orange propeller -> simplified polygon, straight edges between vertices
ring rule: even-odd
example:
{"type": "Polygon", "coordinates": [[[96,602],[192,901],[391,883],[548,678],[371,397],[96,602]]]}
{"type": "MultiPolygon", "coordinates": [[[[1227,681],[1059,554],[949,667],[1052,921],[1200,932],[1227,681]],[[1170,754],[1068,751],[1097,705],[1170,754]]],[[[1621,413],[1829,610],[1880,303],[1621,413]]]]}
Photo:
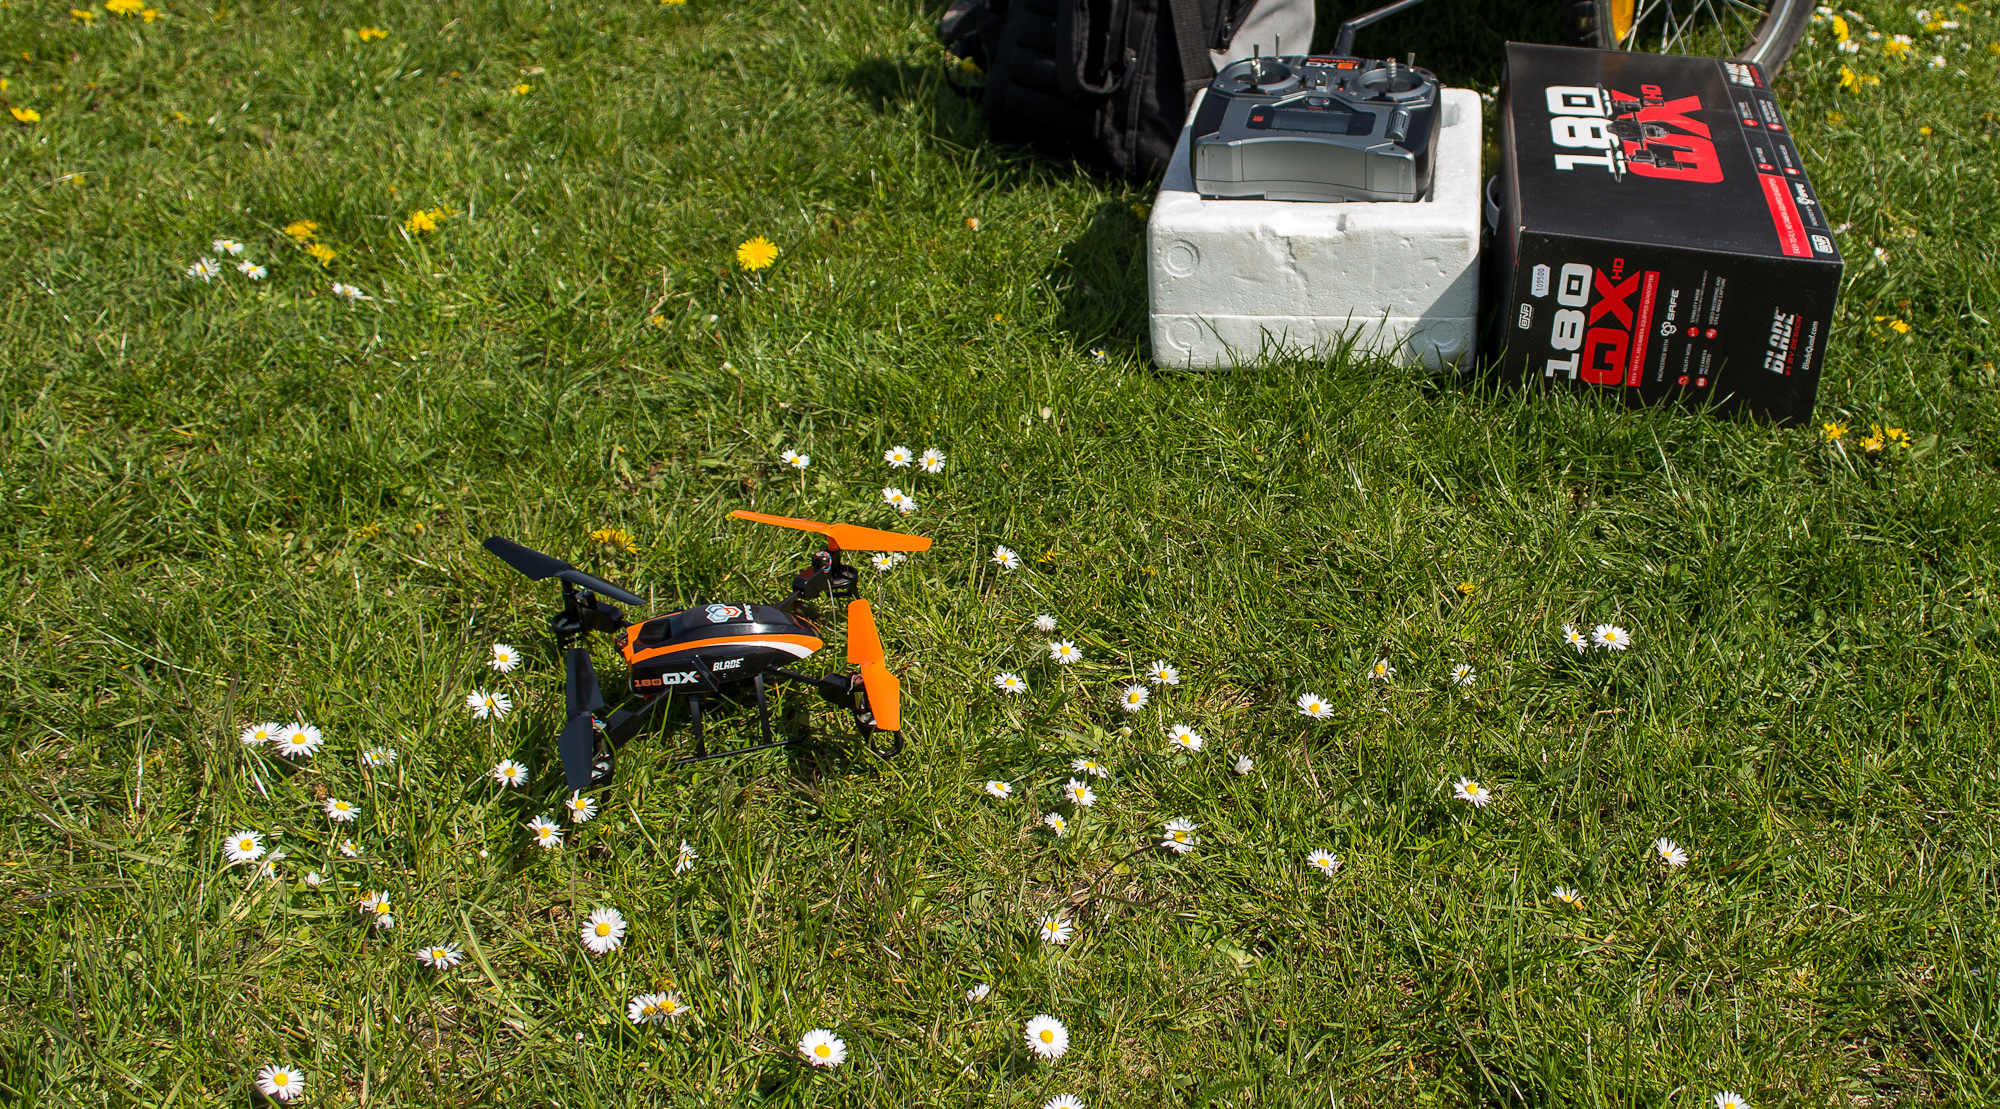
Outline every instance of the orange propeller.
{"type": "Polygon", "coordinates": [[[843,550],[868,551],[921,552],[929,549],[932,541],[928,538],[907,535],[846,524],[827,524],[742,510],[735,510],[729,513],[731,517],[800,530],[816,532],[826,536],[843,550]]]}
{"type": "Polygon", "coordinates": [[[848,610],[848,662],[859,666],[870,708],[875,718],[875,727],[885,731],[900,731],[900,682],[885,666],[885,653],[874,622],[869,602],[862,598],[851,601],[848,610]]]}

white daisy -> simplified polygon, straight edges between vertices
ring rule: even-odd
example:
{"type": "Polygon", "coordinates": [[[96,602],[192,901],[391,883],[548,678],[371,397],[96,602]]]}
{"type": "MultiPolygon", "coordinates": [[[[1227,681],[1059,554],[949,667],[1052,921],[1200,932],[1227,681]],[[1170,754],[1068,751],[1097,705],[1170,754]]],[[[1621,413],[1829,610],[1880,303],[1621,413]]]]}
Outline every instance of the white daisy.
{"type": "Polygon", "coordinates": [[[251,724],[243,729],[239,737],[242,744],[246,746],[258,746],[272,742],[282,729],[282,726],[276,723],[251,724]]]}
{"type": "Polygon", "coordinates": [[[1036,1056],[1053,1061],[1065,1053],[1069,1045],[1069,1036],[1063,1024],[1051,1015],[1039,1014],[1027,1022],[1023,1034],[1029,1048],[1036,1056]]]}
{"type": "Polygon", "coordinates": [[[596,815],[598,804],[594,798],[585,796],[578,792],[573,792],[572,796],[565,803],[570,823],[577,824],[589,821],[596,815]]]}
{"type": "Polygon", "coordinates": [[[200,280],[206,283],[210,282],[220,273],[220,269],[215,262],[207,257],[203,257],[189,266],[185,272],[188,277],[200,280]]]}
{"type": "Polygon", "coordinates": [[[1666,865],[1673,868],[1679,868],[1684,867],[1688,864],[1690,856],[1688,852],[1669,839],[1661,838],[1654,843],[1655,851],[1666,865]]]}
{"type": "Polygon", "coordinates": [[[1003,545],[997,545],[991,561],[1010,571],[1018,569],[1021,564],[1021,560],[1015,551],[1003,545]]]}
{"type": "Polygon", "coordinates": [[[1476,681],[1476,670],[1468,664],[1461,663],[1453,667],[1451,673],[1451,680],[1454,685],[1461,687],[1472,687],[1476,681]]]}
{"type": "Polygon", "coordinates": [[[1733,1091],[1722,1091],[1713,1095],[1713,1103],[1717,1109],[1749,1109],[1747,1101],[1739,1094],[1733,1091]]]}
{"type": "Polygon", "coordinates": [[[1396,671],[1386,658],[1378,658],[1371,668],[1370,677],[1386,682],[1394,676],[1396,671]]]}
{"type": "Polygon", "coordinates": [[[290,1101],[304,1095],[306,1078],[304,1073],[296,1068],[272,1063],[257,1071],[255,1082],[258,1091],[266,1097],[281,1101],[290,1101]]]}
{"type": "Polygon", "coordinates": [[[353,303],[366,298],[360,289],[354,285],[334,282],[331,287],[332,294],[343,298],[353,303]]]}
{"type": "Polygon", "coordinates": [[[286,858],[288,854],[281,849],[276,849],[255,865],[252,871],[252,879],[277,879],[276,868],[277,863],[286,858]]]}
{"type": "Polygon", "coordinates": [[[237,865],[254,862],[264,854],[263,837],[261,833],[249,830],[235,832],[224,842],[223,849],[224,857],[229,865],[237,865]]]}
{"type": "Polygon", "coordinates": [[[800,1054],[808,1063],[817,1067],[830,1068],[840,1066],[846,1060],[846,1044],[829,1029],[814,1029],[806,1034],[799,1043],[800,1054]]]}
{"type": "Polygon", "coordinates": [[[1013,791],[1013,787],[1007,782],[999,780],[990,780],[985,783],[984,790],[990,795],[999,799],[1008,799],[1013,791]]]}
{"type": "Polygon", "coordinates": [[[913,454],[907,446],[894,446],[884,453],[884,460],[891,468],[906,468],[911,465],[913,454]]]}
{"type": "Polygon", "coordinates": [[[785,461],[794,468],[802,471],[810,465],[811,459],[809,455],[787,451],[785,461]]]}
{"type": "Polygon", "coordinates": [[[476,719],[486,719],[503,720],[512,707],[512,701],[502,692],[475,690],[466,696],[465,702],[468,709],[476,719]]]}
{"type": "Polygon", "coordinates": [[[1233,764],[1232,769],[1239,775],[1247,775],[1253,770],[1254,762],[1249,755],[1239,755],[1233,764]]]}
{"type": "Polygon", "coordinates": [[[225,238],[213,240],[210,247],[218,253],[225,253],[232,256],[241,255],[244,249],[243,244],[237,241],[225,238]]]}
{"type": "Polygon", "coordinates": [[[1120,700],[1121,707],[1127,712],[1137,712],[1144,708],[1150,699],[1150,690],[1145,686],[1136,684],[1125,687],[1122,692],[1120,700]]]}
{"type": "Polygon", "coordinates": [[[1056,837],[1065,836],[1067,829],[1067,821],[1060,813],[1050,812],[1042,816],[1041,823],[1050,829],[1056,837]]]}
{"type": "Polygon", "coordinates": [[[1033,618],[1033,625],[1036,630],[1045,633],[1055,631],[1058,625],[1058,621],[1053,615],[1039,614],[1033,618]]]}
{"type": "Polygon", "coordinates": [[[1584,653],[1588,646],[1588,640],[1579,630],[1572,625],[1566,623],[1563,627],[1563,640],[1565,644],[1570,646],[1580,654],[1584,653]]]}
{"type": "Polygon", "coordinates": [[[1081,659],[1082,653],[1073,641],[1052,641],[1048,643],[1050,658],[1060,664],[1065,665],[1073,664],[1081,659]]]}
{"type": "Polygon", "coordinates": [[[329,797],[324,803],[324,811],[331,820],[338,823],[353,823],[359,815],[359,809],[354,803],[341,799],[329,797]]]}
{"type": "Polygon", "coordinates": [[[262,281],[267,275],[267,270],[265,266],[246,260],[239,263],[236,268],[250,280],[255,281],[262,281]]]}
{"type": "MultiPolygon", "coordinates": [[[[1084,1109],[1084,1102],[1072,1094],[1060,1094],[1051,1098],[1043,1104],[1042,1109],[1084,1109]]],[[[1097,351],[1100,355],[1105,352],[1097,351]]]]}
{"type": "Polygon", "coordinates": [[[781,461],[788,465],[792,465],[796,466],[798,461],[801,456],[795,450],[787,449],[781,453],[781,461]]]}
{"type": "Polygon", "coordinates": [[[363,752],[362,761],[364,765],[373,768],[386,767],[393,764],[398,758],[398,752],[392,748],[369,748],[363,752]]]}
{"type": "Polygon", "coordinates": [[[655,994],[658,1012],[656,1020],[662,1022],[682,1020],[691,1012],[691,1008],[677,991],[668,990],[662,994],[655,994]]]}
{"type": "Polygon", "coordinates": [[[1204,741],[1202,736],[1189,726],[1182,724],[1175,724],[1168,729],[1169,739],[1172,744],[1191,752],[1198,752],[1202,747],[1204,741]]]}
{"type": "Polygon", "coordinates": [[[1468,802],[1477,808],[1483,808],[1492,802],[1494,796],[1491,789],[1471,779],[1461,777],[1456,780],[1454,796],[1458,799],[1468,802]]]}
{"type": "Polygon", "coordinates": [[[441,970],[455,967],[464,957],[463,951],[455,944],[443,943],[425,946],[417,951],[417,959],[428,968],[441,970]]]}
{"type": "Polygon", "coordinates": [[[870,564],[879,572],[886,572],[896,566],[901,560],[899,555],[889,552],[879,552],[870,556],[870,564]]]}
{"type": "Polygon", "coordinates": [[[562,833],[558,825],[546,815],[539,815],[529,821],[526,826],[535,837],[537,846],[546,849],[553,849],[562,846],[562,833]]]}
{"type": "Polygon", "coordinates": [[[946,459],[946,454],[937,448],[933,447],[925,449],[919,461],[920,468],[925,472],[931,474],[941,473],[945,469],[946,459]]]}
{"type": "Polygon", "coordinates": [[[1576,909],[1581,909],[1581,897],[1577,890],[1567,887],[1557,886],[1552,891],[1552,897],[1570,907],[1576,909]]]}
{"type": "Polygon", "coordinates": [[[639,1025],[658,1022],[660,1014],[660,1004],[664,996],[656,993],[643,993],[633,997],[628,1003],[627,1014],[629,1022],[639,1025]]]}
{"type": "Polygon", "coordinates": [[[584,946],[594,954],[603,955],[621,946],[627,929],[626,921],[615,908],[605,906],[594,910],[586,920],[580,936],[584,946]]]}
{"type": "Polygon", "coordinates": [[[1342,860],[1337,856],[1324,849],[1315,849],[1307,855],[1307,864],[1327,877],[1332,877],[1342,864],[1342,860]]]}
{"type": "Polygon", "coordinates": [[[1066,944],[1071,939],[1073,932],[1073,925],[1059,914],[1048,914],[1042,918],[1039,928],[1040,937],[1046,942],[1059,945],[1066,944]]]}
{"type": "Polygon", "coordinates": [[[692,869],[699,856],[686,840],[682,840],[676,854],[674,873],[679,874],[684,873],[692,869]]]}
{"type": "Polygon", "coordinates": [[[293,723],[280,730],[273,739],[273,745],[278,754],[291,758],[312,756],[323,742],[323,735],[317,727],[302,723],[293,723]]]}
{"type": "Polygon", "coordinates": [[[1073,778],[1068,780],[1064,788],[1064,794],[1067,799],[1079,807],[1087,808],[1093,806],[1096,797],[1086,782],[1073,778]]]}
{"type": "Polygon", "coordinates": [[[1301,713],[1313,719],[1321,720],[1330,718],[1333,714],[1333,709],[1325,700],[1315,693],[1305,693],[1300,695],[1296,703],[1301,713]]]}
{"type": "Polygon", "coordinates": [[[489,664],[493,670],[503,673],[510,672],[520,665],[521,656],[511,645],[496,642],[492,647],[492,655],[489,664]]]}
{"type": "Polygon", "coordinates": [[[1198,826],[1185,817],[1166,822],[1164,836],[1159,845],[1174,851],[1177,854],[1184,855],[1201,841],[1192,834],[1198,826]]]}
{"type": "Polygon", "coordinates": [[[882,491],[883,501],[906,515],[916,510],[916,501],[897,487],[886,487],[882,491]]]}
{"type": "Polygon", "coordinates": [[[1084,774],[1101,778],[1108,777],[1109,773],[1107,768],[1091,759],[1082,757],[1078,757],[1071,762],[1071,770],[1084,774]]]}
{"type": "Polygon", "coordinates": [[[394,928],[395,923],[390,896],[386,891],[377,891],[369,894],[360,901],[359,908],[362,916],[378,929],[394,928]]]}
{"type": "Polygon", "coordinates": [[[318,871],[311,871],[304,875],[302,880],[308,887],[318,887],[325,881],[318,871]]]}
{"type": "Polygon", "coordinates": [[[528,780],[528,772],[524,765],[512,760],[501,760],[489,773],[490,777],[505,786],[524,787],[528,780]]]}
{"type": "Polygon", "coordinates": [[[984,983],[979,983],[965,991],[966,1001],[973,1003],[977,1003],[985,999],[989,994],[991,990],[990,984],[984,983]]]}
{"type": "Polygon", "coordinates": [[[337,848],[344,857],[351,858],[357,857],[362,853],[352,839],[346,839],[341,841],[337,848]]]}
{"type": "Polygon", "coordinates": [[[1148,665],[1148,674],[1151,681],[1156,684],[1178,686],[1181,680],[1178,669],[1162,660],[1156,660],[1148,665]]]}
{"type": "Polygon", "coordinates": [[[1609,624],[1600,624],[1595,627],[1592,637],[1593,642],[1606,650],[1621,651],[1626,650],[1630,644],[1630,637],[1624,628],[1609,624]]]}
{"type": "Polygon", "coordinates": [[[1027,683],[1019,676],[1012,672],[1002,672],[993,679],[995,686],[1004,693],[1021,694],[1027,691],[1027,683]]]}

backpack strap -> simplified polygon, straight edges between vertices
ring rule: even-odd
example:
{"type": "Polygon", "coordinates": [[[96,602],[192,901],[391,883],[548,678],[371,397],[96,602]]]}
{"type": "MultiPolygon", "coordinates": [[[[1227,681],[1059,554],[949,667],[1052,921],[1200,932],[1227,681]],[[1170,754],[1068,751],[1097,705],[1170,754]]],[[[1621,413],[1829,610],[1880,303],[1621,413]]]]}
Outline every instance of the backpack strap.
{"type": "Polygon", "coordinates": [[[1207,43],[1208,35],[1204,26],[1199,0],[1169,0],[1171,28],[1180,62],[1183,89],[1182,110],[1183,115],[1199,91],[1213,80],[1215,74],[1207,43]]]}
{"type": "Polygon", "coordinates": [[[1090,21],[1090,0],[1058,0],[1056,13],[1057,81],[1063,93],[1071,97],[1087,94],[1103,96],[1116,92],[1130,79],[1137,67],[1138,52],[1127,45],[1124,23],[1129,16],[1130,2],[1109,4],[1112,16],[1094,41],[1090,21]],[[1103,81],[1093,82],[1088,75],[1088,62],[1094,51],[1104,60],[1103,81]]]}

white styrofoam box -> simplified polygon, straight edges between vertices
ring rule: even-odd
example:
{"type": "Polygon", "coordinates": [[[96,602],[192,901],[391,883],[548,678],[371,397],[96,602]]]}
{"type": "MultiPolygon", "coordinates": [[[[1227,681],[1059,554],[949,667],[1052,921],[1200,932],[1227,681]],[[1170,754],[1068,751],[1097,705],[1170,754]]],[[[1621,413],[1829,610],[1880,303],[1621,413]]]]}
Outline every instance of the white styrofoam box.
{"type": "Polygon", "coordinates": [[[1431,199],[1418,202],[1302,202],[1201,198],[1193,182],[1186,125],[1151,212],[1148,227],[1149,306],[1154,362],[1165,367],[1217,368],[1253,365],[1282,351],[1325,358],[1348,343],[1440,369],[1471,360],[1476,330],[1481,204],[1479,182],[1481,105],[1476,91],[1445,88],[1431,199]]]}

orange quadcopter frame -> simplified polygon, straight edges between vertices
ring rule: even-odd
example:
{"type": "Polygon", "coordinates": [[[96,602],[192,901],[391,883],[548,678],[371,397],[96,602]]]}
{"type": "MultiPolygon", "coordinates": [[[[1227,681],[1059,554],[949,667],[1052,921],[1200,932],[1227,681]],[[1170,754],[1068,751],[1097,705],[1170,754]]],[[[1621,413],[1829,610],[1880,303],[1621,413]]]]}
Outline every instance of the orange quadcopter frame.
{"type": "Polygon", "coordinates": [[[859,573],[840,559],[841,550],[919,552],[930,548],[931,539],[843,524],[827,524],[738,510],[731,517],[822,534],[828,542],[794,579],[791,594],[773,606],[737,601],[699,604],[632,623],[615,604],[645,605],[645,599],[552,557],[498,536],[486,539],[484,548],[533,581],[554,577],[562,582],[564,608],[549,621],[565,660],[566,724],[557,742],[566,780],[572,790],[597,789],[611,782],[616,754],[677,692],[688,702],[694,752],[674,761],[677,766],[787,746],[796,739],[773,740],[766,687],[773,680],[811,687],[830,703],[853,712],[860,735],[883,757],[893,757],[902,747],[899,681],[889,669],[868,601],[856,598],[848,606],[847,660],[857,671],[817,677],[789,669],[825,646],[817,624],[791,610],[797,603],[824,594],[854,599],[859,573]],[[763,742],[714,752],[707,750],[704,727],[705,700],[738,698],[753,693],[762,726],[763,742]],[[609,713],[587,649],[569,644],[590,631],[607,633],[627,664],[627,687],[640,703],[609,713]],[[876,732],[891,733],[895,742],[886,752],[872,746],[876,732]]]}

